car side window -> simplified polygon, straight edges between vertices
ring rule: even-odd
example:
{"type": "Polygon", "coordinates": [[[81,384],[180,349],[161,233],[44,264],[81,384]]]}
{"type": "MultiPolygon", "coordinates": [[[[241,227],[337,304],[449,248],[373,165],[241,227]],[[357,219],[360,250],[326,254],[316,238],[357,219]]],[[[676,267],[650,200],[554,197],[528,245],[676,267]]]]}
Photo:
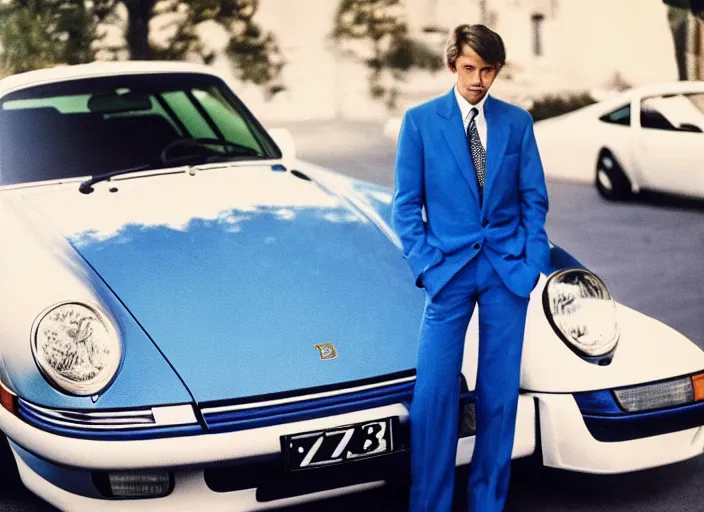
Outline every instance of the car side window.
{"type": "Polygon", "coordinates": [[[672,94],[648,97],[641,100],[641,110],[640,119],[642,128],[646,129],[700,133],[704,133],[704,94],[672,94]]]}
{"type": "Polygon", "coordinates": [[[631,108],[629,104],[602,116],[600,120],[604,122],[621,125],[630,126],[631,122],[631,108]]]}

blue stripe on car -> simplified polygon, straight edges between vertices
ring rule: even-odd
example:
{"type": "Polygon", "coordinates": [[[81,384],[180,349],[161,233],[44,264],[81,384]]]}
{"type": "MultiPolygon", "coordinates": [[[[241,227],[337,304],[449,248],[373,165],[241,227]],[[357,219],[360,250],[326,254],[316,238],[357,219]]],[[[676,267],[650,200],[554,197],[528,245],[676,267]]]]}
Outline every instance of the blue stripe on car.
{"type": "Polygon", "coordinates": [[[414,382],[408,382],[374,389],[365,390],[347,394],[302,401],[293,403],[262,407],[253,409],[204,413],[204,418],[210,432],[234,431],[287,423],[340,414],[398,403],[409,403],[412,397],[414,382]]]}
{"type": "MultiPolygon", "coordinates": [[[[202,425],[186,425],[162,427],[145,427],[118,429],[107,428],[103,430],[66,426],[53,423],[20,402],[18,406],[18,414],[23,420],[36,427],[56,434],[72,437],[106,440],[125,440],[157,438],[247,430],[323,417],[328,417],[351,412],[400,403],[408,407],[412,399],[415,382],[411,381],[348,393],[269,406],[265,405],[227,411],[208,411],[208,407],[221,409],[224,404],[201,404],[202,425]]],[[[460,403],[461,411],[465,411],[465,406],[475,401],[474,391],[468,391],[464,380],[461,384],[460,403]]],[[[464,435],[474,435],[473,431],[464,435]]],[[[241,404],[227,404],[236,406],[241,404]]]]}

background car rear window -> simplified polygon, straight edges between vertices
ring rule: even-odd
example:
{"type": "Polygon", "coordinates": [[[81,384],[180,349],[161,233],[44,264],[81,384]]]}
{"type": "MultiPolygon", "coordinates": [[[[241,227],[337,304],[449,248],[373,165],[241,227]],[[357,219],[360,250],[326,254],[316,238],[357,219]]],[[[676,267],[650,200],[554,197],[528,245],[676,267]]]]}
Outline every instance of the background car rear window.
{"type": "Polygon", "coordinates": [[[655,96],[644,98],[641,102],[641,112],[640,119],[642,128],[647,129],[700,133],[704,132],[704,93],[697,94],[676,94],[655,96]]]}

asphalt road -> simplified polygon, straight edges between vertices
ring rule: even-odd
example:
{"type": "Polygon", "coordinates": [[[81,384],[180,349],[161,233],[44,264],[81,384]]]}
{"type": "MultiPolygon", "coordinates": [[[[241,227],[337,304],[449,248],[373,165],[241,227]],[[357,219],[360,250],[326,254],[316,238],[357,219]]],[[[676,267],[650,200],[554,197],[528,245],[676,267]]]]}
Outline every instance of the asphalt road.
{"type": "MultiPolygon", "coordinates": [[[[704,203],[657,196],[629,203],[608,203],[601,199],[591,186],[550,181],[548,185],[550,202],[547,227],[550,238],[575,256],[604,279],[617,300],[674,327],[704,348],[704,203]]],[[[675,512],[704,510],[704,457],[699,457],[673,466],[616,476],[599,476],[576,474],[537,467],[529,459],[514,462],[507,512],[675,512]]],[[[293,134],[302,158],[362,179],[388,186],[392,186],[395,143],[383,137],[381,124],[331,121],[286,124],[293,134]]],[[[407,503],[402,489],[382,490],[287,510],[300,511],[404,511],[407,503]]],[[[53,510],[23,489],[0,462],[0,511],[29,512],[53,510]]],[[[457,510],[464,510],[463,482],[467,472],[459,471],[456,496],[457,510]]]]}

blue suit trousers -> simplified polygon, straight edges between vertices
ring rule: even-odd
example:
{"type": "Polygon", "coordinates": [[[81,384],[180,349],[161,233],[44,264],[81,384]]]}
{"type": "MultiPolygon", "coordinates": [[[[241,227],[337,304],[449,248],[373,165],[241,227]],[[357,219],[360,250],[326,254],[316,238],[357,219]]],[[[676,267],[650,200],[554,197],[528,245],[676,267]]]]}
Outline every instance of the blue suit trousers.
{"type": "Polygon", "coordinates": [[[452,510],[459,417],[460,376],[466,331],[476,303],[479,308],[479,330],[478,369],[476,387],[476,415],[477,431],[474,450],[470,466],[468,488],[468,503],[470,512],[500,512],[504,507],[509,481],[519,387],[520,365],[528,299],[514,294],[508,290],[487,257],[481,252],[465,266],[432,298],[427,298],[420,333],[416,383],[410,410],[411,444],[411,481],[410,511],[415,512],[424,511],[443,512],[452,510]]]}

